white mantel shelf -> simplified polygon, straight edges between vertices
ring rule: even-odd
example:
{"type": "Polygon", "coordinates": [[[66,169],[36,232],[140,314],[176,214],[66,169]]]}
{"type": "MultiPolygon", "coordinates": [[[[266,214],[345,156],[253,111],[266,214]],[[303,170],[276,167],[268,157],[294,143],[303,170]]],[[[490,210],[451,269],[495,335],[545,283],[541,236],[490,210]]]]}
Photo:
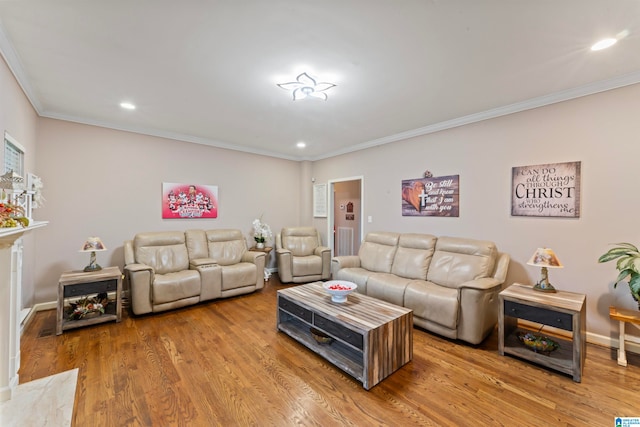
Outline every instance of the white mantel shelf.
{"type": "MultiPolygon", "coordinates": [[[[10,237],[17,234],[20,235],[32,230],[46,226],[50,222],[46,221],[31,221],[30,225],[27,227],[0,228],[0,240],[4,240],[5,238],[10,237]]],[[[19,238],[19,236],[15,238],[19,238]]]]}
{"type": "Polygon", "coordinates": [[[28,227],[0,228],[0,402],[11,399],[12,391],[18,384],[18,371],[20,367],[20,317],[22,281],[22,243],[20,239],[24,234],[47,225],[49,221],[32,221],[28,227]]]}

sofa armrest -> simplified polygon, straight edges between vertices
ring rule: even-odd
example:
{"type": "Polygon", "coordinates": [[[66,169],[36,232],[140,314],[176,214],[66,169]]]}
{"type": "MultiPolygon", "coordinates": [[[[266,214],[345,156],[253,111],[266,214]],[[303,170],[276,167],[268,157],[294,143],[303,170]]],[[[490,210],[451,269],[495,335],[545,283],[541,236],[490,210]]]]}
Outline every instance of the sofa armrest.
{"type": "Polygon", "coordinates": [[[241,260],[244,262],[248,262],[256,265],[257,272],[256,277],[256,284],[255,282],[256,289],[262,289],[264,286],[264,273],[266,265],[266,253],[258,251],[246,251],[243,255],[241,260]]]}
{"type": "Polygon", "coordinates": [[[314,251],[314,255],[320,256],[322,260],[322,264],[321,279],[324,280],[329,280],[331,277],[331,248],[324,246],[317,246],[314,251]]]}
{"type": "Polygon", "coordinates": [[[277,248],[276,251],[276,260],[278,271],[278,275],[282,283],[289,283],[293,281],[292,255],[291,251],[283,248],[277,248]]]}
{"type": "Polygon", "coordinates": [[[337,272],[341,269],[346,268],[355,268],[360,267],[361,263],[359,256],[355,255],[348,256],[339,256],[331,258],[331,267],[332,277],[336,277],[337,272]]]}
{"type": "Polygon", "coordinates": [[[495,265],[493,277],[497,280],[502,284],[506,279],[507,274],[510,262],[510,255],[503,253],[499,253],[498,258],[495,265]]]}
{"type": "Polygon", "coordinates": [[[460,289],[467,288],[479,290],[490,290],[497,287],[501,287],[502,283],[497,279],[491,277],[487,278],[483,278],[465,282],[457,286],[460,289]]]}
{"type": "Polygon", "coordinates": [[[215,260],[211,258],[197,258],[199,259],[194,259],[190,260],[190,269],[196,269],[199,267],[211,265],[212,266],[217,264],[215,260]]]}
{"type": "Polygon", "coordinates": [[[190,261],[189,269],[198,271],[200,276],[201,284],[200,301],[204,301],[212,299],[220,298],[222,294],[222,279],[221,268],[213,258],[198,258],[190,261]]]}
{"type": "Polygon", "coordinates": [[[314,255],[321,256],[326,253],[328,252],[329,254],[331,253],[331,249],[329,247],[323,246],[319,246],[314,249],[314,255]]]}
{"type": "Polygon", "coordinates": [[[241,259],[242,262],[248,262],[253,263],[257,265],[261,262],[259,258],[262,258],[262,264],[264,268],[264,266],[266,258],[266,254],[264,252],[256,251],[246,251],[243,255],[241,259]]]}
{"type": "Polygon", "coordinates": [[[338,267],[338,270],[344,268],[355,268],[361,265],[359,256],[355,255],[351,255],[349,256],[338,256],[332,258],[332,265],[338,267]]]}
{"type": "Polygon", "coordinates": [[[127,277],[130,289],[129,288],[132,309],[135,315],[148,313],[152,312],[151,289],[155,274],[153,268],[147,265],[135,263],[133,264],[129,264],[124,267],[125,274],[127,277]]]}

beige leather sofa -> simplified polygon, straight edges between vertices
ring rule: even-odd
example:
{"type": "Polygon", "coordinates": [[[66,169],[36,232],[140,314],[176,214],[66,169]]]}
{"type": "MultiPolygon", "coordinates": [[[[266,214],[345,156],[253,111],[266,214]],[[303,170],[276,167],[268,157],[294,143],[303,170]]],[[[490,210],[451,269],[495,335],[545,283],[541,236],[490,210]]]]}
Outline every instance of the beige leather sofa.
{"type": "Polygon", "coordinates": [[[276,235],[276,259],[279,278],[282,283],[304,283],[329,279],[331,275],[331,251],[329,247],[322,246],[320,234],[315,227],[287,227],[276,235]]]}
{"type": "Polygon", "coordinates": [[[332,257],[332,269],[333,279],[351,281],[358,285],[357,291],[413,310],[415,325],[449,338],[462,340],[474,344],[482,342],[493,330],[497,322],[498,312],[498,294],[505,280],[510,259],[509,255],[499,252],[493,242],[461,238],[439,237],[427,234],[403,234],[388,232],[373,232],[367,234],[357,256],[332,257]]]}
{"type": "Polygon", "coordinates": [[[125,277],[128,282],[132,309],[135,314],[141,314],[164,311],[197,303],[203,301],[249,293],[264,287],[264,279],[265,253],[248,251],[246,241],[240,230],[229,229],[227,230],[200,230],[153,232],[138,233],[132,241],[126,241],[124,245],[125,267],[125,277]]]}

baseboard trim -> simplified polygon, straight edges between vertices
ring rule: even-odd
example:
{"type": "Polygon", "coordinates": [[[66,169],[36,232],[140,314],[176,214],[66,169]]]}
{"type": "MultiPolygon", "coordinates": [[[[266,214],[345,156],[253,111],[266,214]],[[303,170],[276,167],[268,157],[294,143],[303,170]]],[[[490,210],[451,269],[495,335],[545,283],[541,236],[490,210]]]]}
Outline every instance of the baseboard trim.
{"type": "MultiPolygon", "coordinates": [[[[600,335],[592,333],[587,333],[587,342],[609,348],[619,349],[619,339],[611,337],[600,335]]],[[[625,342],[625,351],[631,353],[640,354],[640,338],[638,337],[627,335],[625,342]]]]}
{"type": "Polygon", "coordinates": [[[20,329],[21,336],[23,332],[32,320],[36,312],[48,310],[57,308],[57,301],[51,301],[53,302],[48,302],[36,304],[30,308],[28,313],[21,322],[20,329]]]}

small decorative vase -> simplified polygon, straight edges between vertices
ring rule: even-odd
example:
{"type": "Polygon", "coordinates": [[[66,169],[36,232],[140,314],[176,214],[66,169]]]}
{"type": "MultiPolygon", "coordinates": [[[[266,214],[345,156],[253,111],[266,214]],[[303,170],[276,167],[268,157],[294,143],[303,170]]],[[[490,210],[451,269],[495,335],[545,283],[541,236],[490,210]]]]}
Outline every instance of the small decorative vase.
{"type": "Polygon", "coordinates": [[[265,243],[263,242],[256,242],[256,248],[259,249],[264,249],[265,245],[265,243]]]}

